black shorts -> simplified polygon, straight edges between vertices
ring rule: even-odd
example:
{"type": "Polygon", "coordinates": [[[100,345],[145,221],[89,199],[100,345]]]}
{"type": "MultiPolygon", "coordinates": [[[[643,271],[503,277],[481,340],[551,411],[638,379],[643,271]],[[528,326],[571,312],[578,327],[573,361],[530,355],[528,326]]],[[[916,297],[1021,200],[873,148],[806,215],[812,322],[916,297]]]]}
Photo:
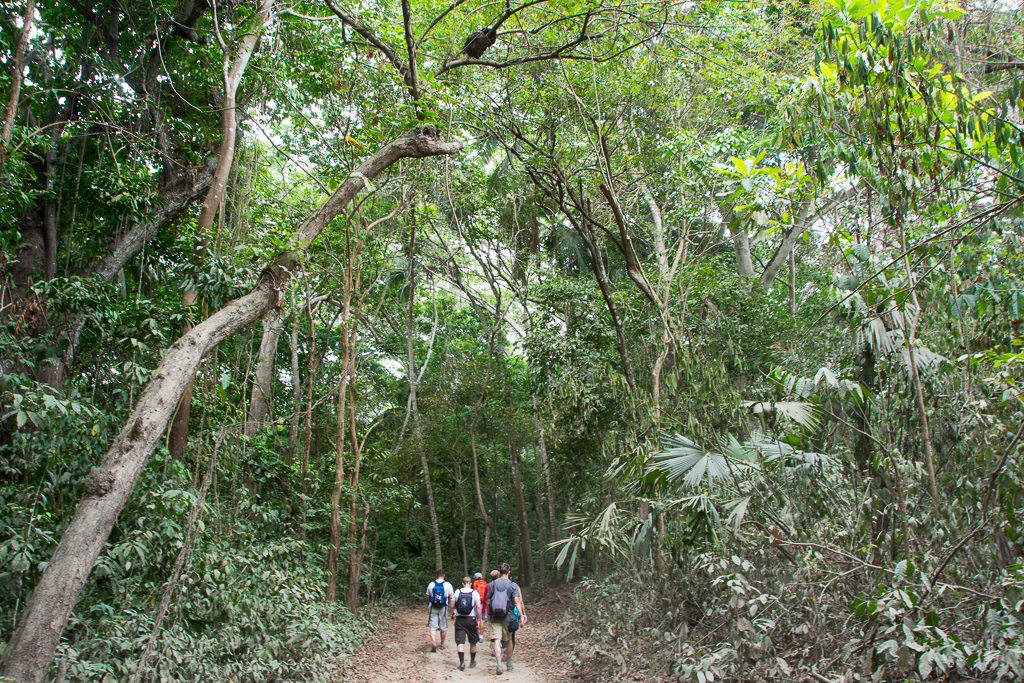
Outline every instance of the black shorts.
{"type": "Polygon", "coordinates": [[[468,635],[470,644],[476,644],[480,640],[476,617],[467,616],[457,616],[455,620],[455,642],[459,645],[465,644],[468,635]]]}

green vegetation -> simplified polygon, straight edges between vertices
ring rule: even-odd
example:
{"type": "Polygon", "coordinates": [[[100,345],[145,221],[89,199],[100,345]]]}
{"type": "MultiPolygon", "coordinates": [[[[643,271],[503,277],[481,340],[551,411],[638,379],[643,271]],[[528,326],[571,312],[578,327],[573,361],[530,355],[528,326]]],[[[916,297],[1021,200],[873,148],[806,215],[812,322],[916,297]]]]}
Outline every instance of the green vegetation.
{"type": "Polygon", "coordinates": [[[395,600],[417,599],[437,566],[453,578],[509,561],[520,585],[577,584],[562,645],[581,680],[980,680],[1024,678],[1024,492],[1021,475],[1024,278],[1022,13],[1015,3],[857,0],[687,3],[550,0],[524,4],[166,0],[143,4],[24,1],[0,10],[0,88],[6,115],[0,146],[0,620],[0,676],[19,681],[333,680],[340,656],[356,647],[395,600]]]}

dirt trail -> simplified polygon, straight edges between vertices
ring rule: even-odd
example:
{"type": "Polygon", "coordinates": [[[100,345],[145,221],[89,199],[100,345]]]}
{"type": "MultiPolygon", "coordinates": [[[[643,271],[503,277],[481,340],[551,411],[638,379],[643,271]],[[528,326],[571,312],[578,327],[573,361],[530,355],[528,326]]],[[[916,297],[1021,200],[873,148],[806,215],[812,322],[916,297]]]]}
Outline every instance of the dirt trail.
{"type": "Polygon", "coordinates": [[[453,622],[449,619],[449,630],[444,649],[431,654],[428,631],[426,606],[404,607],[397,610],[391,624],[353,654],[350,663],[344,666],[339,680],[345,683],[379,683],[392,682],[439,683],[443,681],[474,683],[489,681],[496,683],[558,683],[568,680],[565,673],[568,664],[556,657],[549,647],[556,636],[561,613],[559,605],[543,605],[532,608],[527,601],[529,623],[518,632],[513,671],[505,671],[500,677],[495,674],[495,660],[488,641],[477,645],[477,668],[470,669],[469,643],[466,644],[466,670],[459,672],[453,622]]]}

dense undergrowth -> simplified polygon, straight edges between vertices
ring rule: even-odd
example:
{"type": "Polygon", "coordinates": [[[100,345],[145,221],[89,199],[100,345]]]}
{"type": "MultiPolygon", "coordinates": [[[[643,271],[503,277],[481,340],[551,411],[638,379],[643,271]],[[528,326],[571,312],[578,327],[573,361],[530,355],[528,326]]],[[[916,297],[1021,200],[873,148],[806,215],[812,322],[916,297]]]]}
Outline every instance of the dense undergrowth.
{"type": "MultiPolygon", "coordinates": [[[[378,591],[368,590],[371,599],[355,617],[339,602],[330,604],[323,601],[323,555],[315,544],[301,540],[289,506],[279,506],[271,493],[282,483],[266,474],[280,456],[260,436],[254,440],[235,438],[220,448],[213,481],[183,559],[183,570],[175,584],[148,670],[142,679],[173,683],[192,681],[329,681],[335,678],[340,660],[372,632],[385,608],[378,591]]],[[[190,472],[185,463],[168,460],[162,449],[145,470],[140,494],[127,505],[69,623],[57,653],[55,675],[70,681],[130,681],[136,673],[174,564],[186,541],[186,520],[196,503],[202,471],[190,472]]],[[[99,456],[86,447],[102,441],[106,428],[103,414],[84,401],[61,402],[27,384],[20,386],[18,407],[41,429],[26,434],[15,451],[32,462],[11,458],[8,463],[33,473],[33,480],[11,479],[0,485],[4,539],[0,547],[0,620],[5,631],[11,628],[66,524],[66,506],[77,501],[85,475],[99,456]],[[78,457],[60,457],[73,451],[78,457]]],[[[202,456],[208,459],[210,442],[204,439],[202,456]]]]}
{"type": "Polygon", "coordinates": [[[667,502],[663,568],[659,573],[652,555],[634,554],[647,526],[637,520],[635,506],[619,504],[618,531],[588,538],[606,553],[621,543],[623,553],[606,574],[585,580],[577,587],[564,642],[571,645],[578,675],[584,681],[671,680],[686,682],[785,680],[813,678],[819,681],[948,680],[1019,680],[1024,674],[1024,567],[1014,528],[1023,510],[1017,481],[1021,463],[1013,433],[1005,432],[977,452],[961,471],[957,496],[940,513],[930,509],[921,466],[895,457],[910,506],[902,537],[895,500],[879,506],[880,479],[861,481],[859,491],[844,485],[840,461],[828,458],[812,468],[790,467],[767,473],[760,482],[772,490],[771,510],[746,511],[746,521],[713,518],[689,502],[667,502]],[[1006,520],[994,529],[985,527],[990,484],[998,479],[1003,488],[993,496],[1006,520]],[[998,477],[979,476],[986,467],[996,467],[1005,453],[1011,454],[998,477]],[[701,525],[708,533],[696,539],[691,532],[701,525]]]}

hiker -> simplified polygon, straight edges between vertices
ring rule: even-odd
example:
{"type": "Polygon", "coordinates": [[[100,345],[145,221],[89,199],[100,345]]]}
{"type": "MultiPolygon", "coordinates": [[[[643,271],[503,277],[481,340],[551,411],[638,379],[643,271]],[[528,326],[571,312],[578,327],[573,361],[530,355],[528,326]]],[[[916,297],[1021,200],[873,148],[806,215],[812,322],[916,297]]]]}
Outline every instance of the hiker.
{"type": "Polygon", "coordinates": [[[510,657],[514,651],[516,644],[516,633],[521,626],[526,624],[525,608],[522,596],[522,591],[516,582],[512,581],[515,591],[518,595],[515,599],[515,610],[512,615],[509,625],[509,630],[511,633],[511,639],[507,641],[502,639],[501,646],[503,653],[503,661],[510,657]]]}
{"type": "MultiPolygon", "coordinates": [[[[509,623],[513,617],[513,609],[516,604],[515,599],[520,597],[518,587],[509,579],[510,569],[508,563],[502,563],[499,568],[499,577],[489,585],[487,594],[490,618],[490,636],[496,661],[496,674],[500,676],[503,672],[500,640],[512,641],[509,623]]],[[[509,671],[514,670],[513,657],[514,649],[510,641],[506,666],[509,671]]]]}
{"type": "Polygon", "coordinates": [[[469,668],[475,668],[477,645],[480,639],[478,625],[478,617],[481,613],[483,608],[479,593],[472,586],[473,579],[465,576],[462,580],[462,587],[452,595],[452,615],[455,625],[455,638],[459,661],[458,670],[465,671],[465,661],[464,648],[467,638],[469,639],[471,660],[469,668]]]}
{"type": "Polygon", "coordinates": [[[479,642],[484,643],[482,633],[483,623],[486,619],[486,596],[488,583],[483,580],[483,576],[481,572],[477,572],[474,576],[474,581],[472,585],[473,589],[478,592],[482,605],[480,609],[477,613],[477,618],[479,637],[479,642]]]}
{"type": "Polygon", "coordinates": [[[430,632],[431,646],[431,653],[436,652],[438,648],[443,649],[447,630],[447,612],[454,590],[451,584],[445,580],[445,574],[444,570],[437,570],[436,579],[429,584],[426,591],[428,603],[428,628],[430,632]],[[440,631],[440,645],[437,640],[437,631],[440,631]]]}

